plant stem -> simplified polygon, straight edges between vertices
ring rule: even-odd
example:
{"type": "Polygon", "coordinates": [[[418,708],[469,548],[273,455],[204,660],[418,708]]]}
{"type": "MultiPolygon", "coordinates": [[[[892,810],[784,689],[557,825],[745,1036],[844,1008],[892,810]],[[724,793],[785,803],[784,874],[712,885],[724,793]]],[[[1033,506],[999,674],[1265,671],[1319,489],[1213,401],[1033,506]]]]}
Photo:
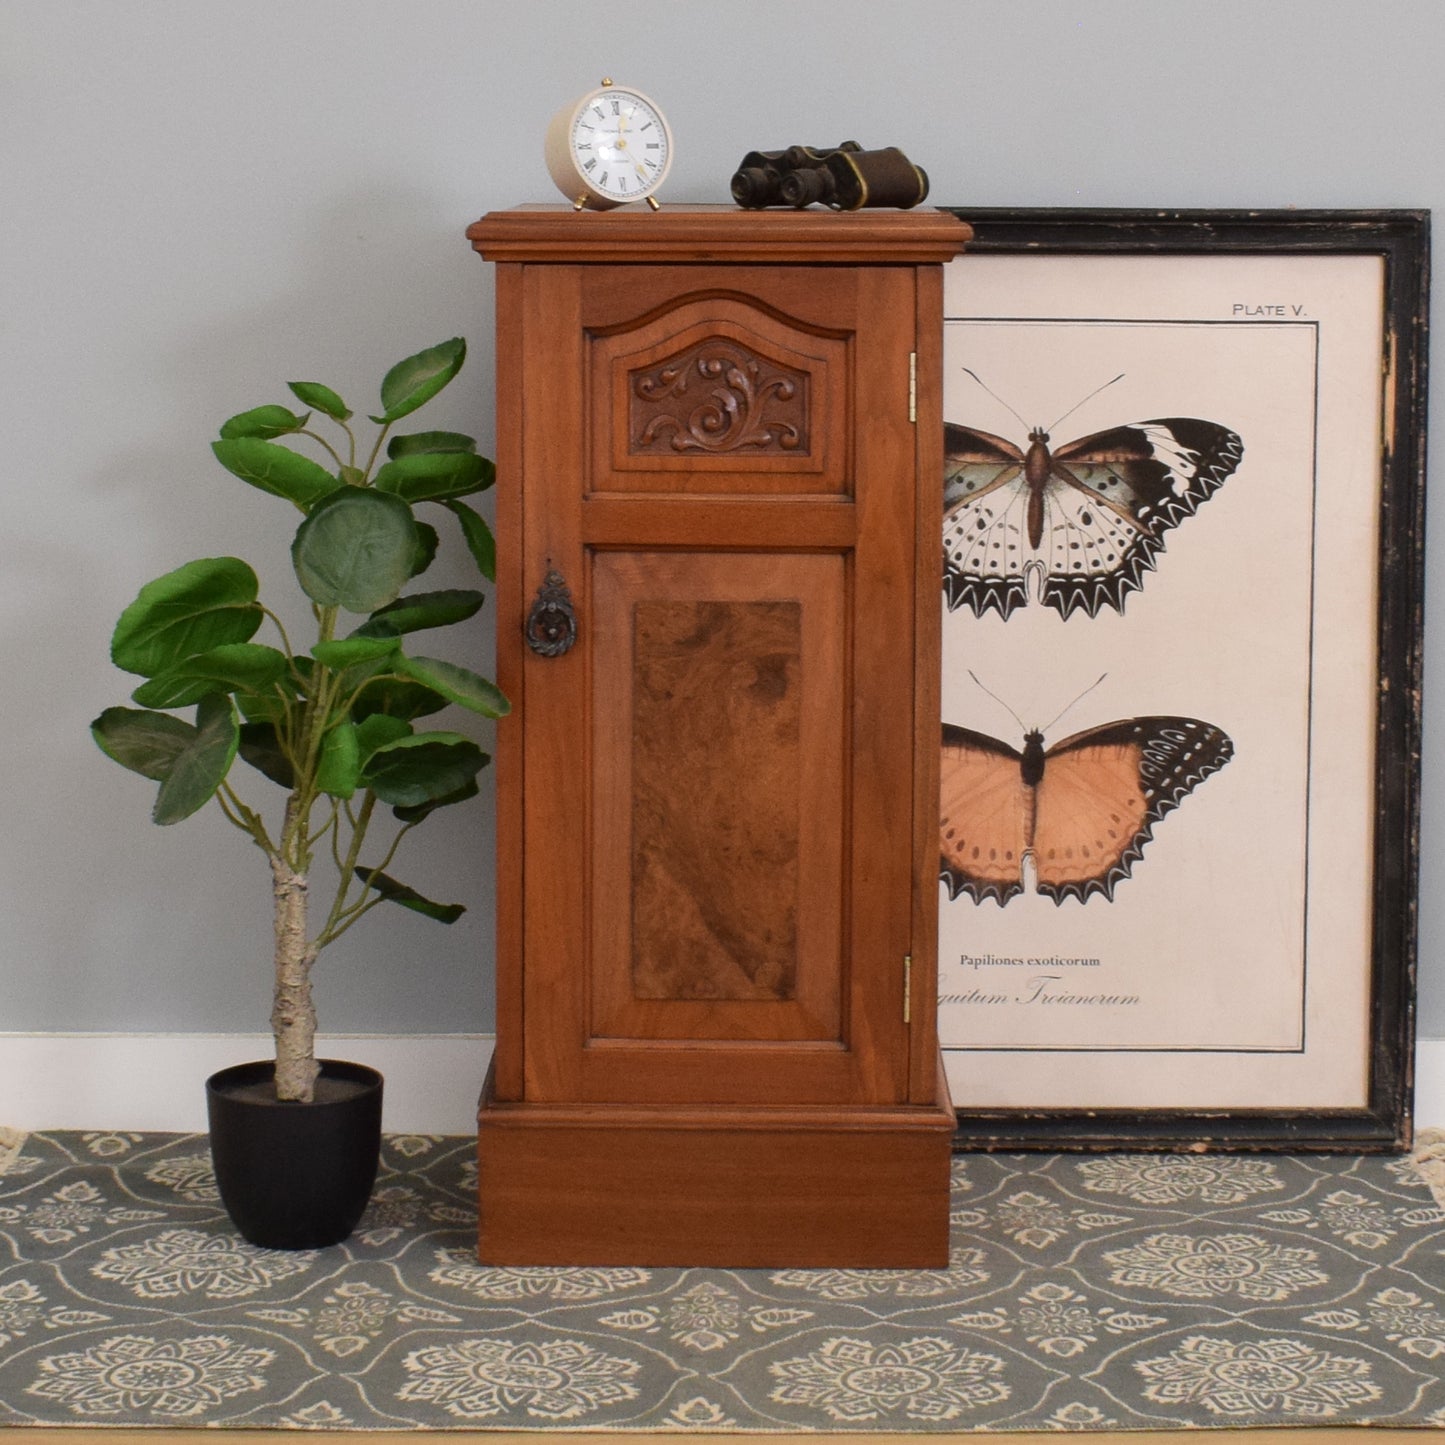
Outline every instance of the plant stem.
{"type": "Polygon", "coordinates": [[[338,935],[337,925],[348,913],[346,901],[350,891],[359,857],[376,804],[376,796],[368,789],[365,793],[359,811],[355,817],[349,817],[352,833],[346,856],[337,860],[339,877],[337,890],[331,910],[323,927],[318,934],[314,946],[318,950],[333,941],[338,935]]]}
{"type": "MultiPolygon", "coordinates": [[[[305,874],[292,867],[287,856],[280,854],[272,856],[273,894],[275,909],[275,987],[271,1020],[275,1044],[275,1085],[278,1099],[312,1103],[315,1081],[320,1071],[315,1056],[316,1013],[312,996],[310,973],[318,952],[307,940],[308,881],[305,874]]],[[[298,826],[298,795],[293,792],[287,802],[284,836],[290,841],[298,826]]]]}
{"type": "Polygon", "coordinates": [[[385,423],[380,429],[377,435],[371,452],[363,472],[363,478],[369,479],[373,468],[381,452],[382,447],[391,425],[390,423],[385,423]]]}
{"type": "Polygon", "coordinates": [[[334,460],[338,468],[345,465],[340,455],[321,434],[308,428],[303,428],[299,434],[309,436],[323,447],[334,460]]]}
{"type": "Polygon", "coordinates": [[[259,816],[246,806],[228,782],[223,782],[217,792],[216,799],[227,819],[235,826],[248,834],[269,859],[275,857],[277,849],[271,841],[259,816]]]}
{"type": "Polygon", "coordinates": [[[329,945],[341,937],[365,914],[385,900],[381,894],[374,893],[342,914],[338,922],[325,934],[325,943],[329,945]]]}
{"type": "MultiPolygon", "coordinates": [[[[294,740],[294,785],[287,801],[279,847],[271,854],[275,931],[275,983],[271,1021],[275,1042],[275,1085],[278,1099],[312,1102],[319,1069],[315,1056],[316,1017],[310,975],[321,944],[309,938],[308,901],[312,842],[310,818],[317,797],[316,772],[335,685],[323,667],[305,701],[299,737],[294,740]]],[[[338,609],[320,608],[317,617],[321,641],[332,638],[338,609]]]]}
{"type": "Polygon", "coordinates": [[[283,649],[289,661],[295,657],[284,626],[280,619],[273,611],[262,604],[258,603],[262,612],[272,623],[276,628],[281,638],[283,649]]]}

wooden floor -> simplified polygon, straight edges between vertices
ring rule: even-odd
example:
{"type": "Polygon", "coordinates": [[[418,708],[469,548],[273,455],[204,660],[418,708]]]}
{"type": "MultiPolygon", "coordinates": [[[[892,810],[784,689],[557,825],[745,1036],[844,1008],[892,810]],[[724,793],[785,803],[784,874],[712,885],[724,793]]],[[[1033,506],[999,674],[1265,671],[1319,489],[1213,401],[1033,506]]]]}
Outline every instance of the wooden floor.
{"type": "MultiPolygon", "coordinates": [[[[676,1436],[686,1431],[649,1432],[540,1430],[527,1432],[458,1430],[421,1432],[271,1431],[227,1429],[128,1429],[35,1427],[45,1430],[45,1445],[96,1445],[108,1435],[116,1435],[118,1445],[215,1445],[219,1438],[227,1445],[277,1445],[284,1437],[322,1436],[329,1445],[403,1445],[416,1433],[436,1433],[449,1445],[586,1445],[598,1445],[599,1438],[625,1445],[635,1442],[655,1442],[658,1433],[676,1436]]],[[[1278,1441],[1278,1429],[1218,1427],[1229,1435],[1229,1445],[1343,1445],[1354,1438],[1371,1445],[1420,1445],[1436,1436],[1445,1439],[1445,1430],[1346,1426],[1318,1428],[1279,1427],[1290,1431],[1287,1442],[1278,1441]]],[[[1010,1445],[1058,1445],[1062,1432],[962,1431],[927,1431],[916,1434],[855,1432],[833,1434],[802,1432],[815,1445],[884,1445],[952,1434],[997,1434],[1010,1445]]],[[[1063,1431],[1085,1440],[1090,1445],[1174,1445],[1180,1433],[1213,1436],[1215,1429],[1183,1431],[1063,1431]]],[[[698,1434],[717,1440],[756,1438],[756,1434],[790,1434],[785,1431],[758,1432],[748,1436],[699,1430],[698,1434]]],[[[0,1427],[0,1434],[19,1433],[20,1427],[0,1427]]]]}

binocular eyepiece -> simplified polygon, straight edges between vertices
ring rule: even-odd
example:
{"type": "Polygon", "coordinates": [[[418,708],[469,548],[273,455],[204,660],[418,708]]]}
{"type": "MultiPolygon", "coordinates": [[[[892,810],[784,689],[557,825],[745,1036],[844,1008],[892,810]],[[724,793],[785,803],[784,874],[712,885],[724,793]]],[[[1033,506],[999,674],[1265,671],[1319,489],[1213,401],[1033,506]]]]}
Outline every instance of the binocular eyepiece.
{"type": "Polygon", "coordinates": [[[910,208],[922,202],[928,194],[928,176],[896,147],[866,151],[857,142],[847,141],[832,149],[792,146],[780,151],[747,153],[731,181],[731,192],[738,205],[751,210],[779,204],[799,208],[820,202],[840,211],[869,207],[910,208]]]}

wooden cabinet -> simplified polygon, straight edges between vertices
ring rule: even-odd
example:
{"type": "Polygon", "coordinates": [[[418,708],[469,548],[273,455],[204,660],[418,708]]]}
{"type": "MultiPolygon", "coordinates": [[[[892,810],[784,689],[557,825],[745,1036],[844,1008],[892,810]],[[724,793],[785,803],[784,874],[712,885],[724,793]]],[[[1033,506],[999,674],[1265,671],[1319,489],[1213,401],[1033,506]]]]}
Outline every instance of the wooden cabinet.
{"type": "Polygon", "coordinates": [[[515,709],[498,734],[498,1039],[479,1118],[482,1259],[515,1264],[939,1265],[945,1262],[951,1112],[938,1063],[935,1012],[939,592],[941,263],[961,248],[969,228],[945,213],[751,213],[711,206],[600,214],[526,206],[482,218],[468,235],[497,269],[498,676],[515,709]]]}

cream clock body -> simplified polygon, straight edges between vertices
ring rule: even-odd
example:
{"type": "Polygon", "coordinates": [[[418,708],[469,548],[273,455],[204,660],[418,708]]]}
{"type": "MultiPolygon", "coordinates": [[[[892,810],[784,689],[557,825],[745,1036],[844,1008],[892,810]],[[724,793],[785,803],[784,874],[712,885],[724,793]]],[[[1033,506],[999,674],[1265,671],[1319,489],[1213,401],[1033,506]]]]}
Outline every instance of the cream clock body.
{"type": "Polygon", "coordinates": [[[670,169],[673,146],[669,125],[656,104],[637,90],[604,80],[599,87],[558,111],[549,125],[545,145],[546,164],[553,181],[577,209],[607,209],[643,199],[656,210],[654,195],[670,169]]]}

